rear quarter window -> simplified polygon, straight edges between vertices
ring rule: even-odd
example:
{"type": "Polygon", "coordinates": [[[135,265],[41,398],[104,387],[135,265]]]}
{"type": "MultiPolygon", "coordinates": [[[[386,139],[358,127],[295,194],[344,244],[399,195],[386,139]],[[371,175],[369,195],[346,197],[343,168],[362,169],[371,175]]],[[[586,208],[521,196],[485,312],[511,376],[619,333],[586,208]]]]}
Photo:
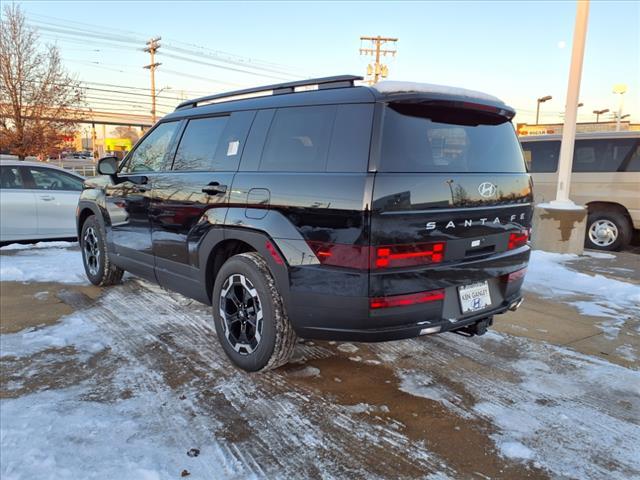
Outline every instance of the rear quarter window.
{"type": "Polygon", "coordinates": [[[551,173],[557,171],[560,147],[560,141],[533,141],[529,142],[523,142],[522,147],[524,155],[529,172],[534,173],[551,173]]]}
{"type": "Polygon", "coordinates": [[[487,172],[506,173],[526,172],[522,151],[511,123],[466,125],[431,120],[426,110],[424,116],[411,115],[400,112],[389,106],[385,112],[382,139],[382,152],[381,171],[392,172],[418,172],[483,173],[487,172]]]}
{"type": "Polygon", "coordinates": [[[325,172],[331,137],[337,106],[312,106],[310,107],[299,107],[285,108],[277,110],[270,128],[262,156],[259,171],[308,172],[325,172]]]}

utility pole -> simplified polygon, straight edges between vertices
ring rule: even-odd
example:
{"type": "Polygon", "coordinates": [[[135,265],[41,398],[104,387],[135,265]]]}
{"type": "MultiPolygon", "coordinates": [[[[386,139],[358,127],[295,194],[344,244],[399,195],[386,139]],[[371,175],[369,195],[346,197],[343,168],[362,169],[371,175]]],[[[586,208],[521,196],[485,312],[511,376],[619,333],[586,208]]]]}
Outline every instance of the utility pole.
{"type": "Polygon", "coordinates": [[[388,67],[380,62],[380,57],[388,54],[395,57],[396,49],[394,48],[383,49],[382,46],[387,43],[393,43],[395,48],[395,42],[397,42],[399,38],[384,37],[378,36],[374,37],[370,36],[361,36],[360,41],[367,41],[371,42],[370,48],[360,48],[359,52],[362,55],[371,55],[375,57],[375,63],[367,65],[367,75],[374,78],[369,78],[369,83],[374,84],[379,81],[380,77],[385,78],[388,76],[388,67]]]}
{"type": "Polygon", "coordinates": [[[151,110],[152,122],[155,123],[156,121],[156,102],[155,79],[155,69],[162,64],[155,62],[155,55],[156,51],[160,48],[160,44],[158,43],[161,39],[161,37],[156,37],[149,40],[146,44],[147,46],[143,51],[150,53],[150,64],[143,67],[150,70],[151,86],[151,102],[152,100],[151,110]]]}

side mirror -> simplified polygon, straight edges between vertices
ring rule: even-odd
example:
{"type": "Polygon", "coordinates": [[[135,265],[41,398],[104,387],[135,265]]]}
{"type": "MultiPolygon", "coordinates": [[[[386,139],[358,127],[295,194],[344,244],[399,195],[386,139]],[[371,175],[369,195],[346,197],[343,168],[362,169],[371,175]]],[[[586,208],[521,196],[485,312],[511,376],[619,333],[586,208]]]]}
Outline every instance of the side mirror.
{"type": "Polygon", "coordinates": [[[112,176],[116,175],[118,168],[119,159],[114,156],[102,157],[98,162],[97,168],[98,174],[112,176]]]}

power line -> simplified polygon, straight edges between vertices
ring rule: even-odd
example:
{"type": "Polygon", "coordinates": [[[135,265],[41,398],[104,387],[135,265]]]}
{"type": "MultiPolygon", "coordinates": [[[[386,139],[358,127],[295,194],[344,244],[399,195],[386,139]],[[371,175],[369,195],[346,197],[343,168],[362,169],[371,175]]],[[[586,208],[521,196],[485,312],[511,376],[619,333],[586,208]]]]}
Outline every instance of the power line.
{"type": "MultiPolygon", "coordinates": [[[[299,76],[296,72],[296,67],[276,63],[254,58],[242,56],[228,52],[213,49],[192,43],[186,42],[171,38],[165,38],[165,42],[164,46],[174,50],[199,56],[204,55],[209,56],[220,61],[232,63],[251,68],[270,70],[274,73],[281,73],[290,76],[290,75],[299,76]],[[174,44],[180,44],[189,48],[180,47],[174,44]],[[224,54],[227,58],[222,57],[224,54]]],[[[50,26],[67,29],[68,32],[73,25],[78,25],[78,27],[72,27],[71,32],[82,31],[94,38],[94,30],[86,27],[91,27],[102,28],[101,26],[88,24],[83,22],[78,22],[46,15],[36,14],[29,14],[28,17],[35,17],[34,23],[39,23],[50,26]],[[57,20],[57,22],[52,22],[49,20],[57,20]],[[38,18],[45,19],[47,20],[38,20],[38,18]]],[[[117,29],[110,27],[110,34],[105,40],[112,41],[114,32],[119,32],[120,36],[125,38],[133,44],[138,45],[144,38],[137,32],[121,29],[117,29]]]]}
{"type": "MultiPolygon", "coordinates": [[[[68,21],[62,24],[50,22],[45,22],[41,20],[32,20],[36,27],[44,31],[52,32],[62,35],[69,35],[73,37],[82,37],[88,39],[82,43],[88,42],[100,45],[105,44],[94,42],[96,38],[100,39],[105,42],[111,42],[111,46],[117,46],[112,42],[118,42],[117,47],[123,48],[119,43],[129,44],[132,49],[138,49],[133,46],[139,44],[140,40],[133,36],[127,36],[115,37],[111,35],[100,34],[85,28],[76,28],[72,29],[68,27],[68,21]]],[[[189,44],[199,49],[199,51],[192,50],[169,44],[167,48],[184,54],[196,56],[207,56],[217,61],[247,68],[255,70],[284,75],[288,78],[292,76],[300,77],[300,74],[296,74],[269,66],[263,66],[255,64],[255,60],[247,57],[243,61],[239,56],[235,56],[241,60],[235,60],[232,58],[222,58],[216,50],[211,54],[206,53],[210,49],[192,44],[189,44]]],[[[279,79],[284,79],[281,77],[275,77],[271,75],[258,73],[245,70],[241,70],[214,64],[208,65],[219,68],[226,68],[230,70],[260,76],[279,79]]],[[[269,65],[267,61],[262,64],[269,65]]],[[[77,40],[67,38],[66,40],[77,40]]]]}
{"type": "Polygon", "coordinates": [[[217,64],[200,60],[190,59],[190,58],[165,52],[161,54],[162,56],[184,61],[192,63],[221,69],[243,73],[256,76],[263,77],[271,78],[279,80],[286,80],[287,78],[279,76],[276,76],[269,74],[260,73],[242,69],[217,64]]]}

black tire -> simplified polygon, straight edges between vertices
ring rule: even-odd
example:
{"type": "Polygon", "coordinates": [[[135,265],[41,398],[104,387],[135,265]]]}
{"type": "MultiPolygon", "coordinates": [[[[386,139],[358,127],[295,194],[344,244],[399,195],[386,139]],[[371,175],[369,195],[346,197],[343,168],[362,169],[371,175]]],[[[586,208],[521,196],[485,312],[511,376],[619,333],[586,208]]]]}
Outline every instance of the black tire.
{"type": "Polygon", "coordinates": [[[218,339],[225,352],[234,364],[244,370],[251,372],[270,370],[286,364],[292,355],[296,342],[296,335],[288,319],[282,299],[266,262],[258,253],[249,252],[233,256],[224,263],[217,274],[212,295],[213,315],[218,339]]]}
{"type": "Polygon", "coordinates": [[[124,271],[112,263],[106,248],[104,230],[93,214],[86,219],[82,227],[82,231],[79,241],[82,253],[84,266],[87,277],[95,286],[107,286],[116,284],[121,282],[124,271]]]}
{"type": "Polygon", "coordinates": [[[628,217],[624,213],[613,210],[601,210],[590,213],[588,217],[585,238],[585,247],[592,249],[611,251],[617,251],[626,246],[630,243],[632,235],[632,227],[628,217]]]}

